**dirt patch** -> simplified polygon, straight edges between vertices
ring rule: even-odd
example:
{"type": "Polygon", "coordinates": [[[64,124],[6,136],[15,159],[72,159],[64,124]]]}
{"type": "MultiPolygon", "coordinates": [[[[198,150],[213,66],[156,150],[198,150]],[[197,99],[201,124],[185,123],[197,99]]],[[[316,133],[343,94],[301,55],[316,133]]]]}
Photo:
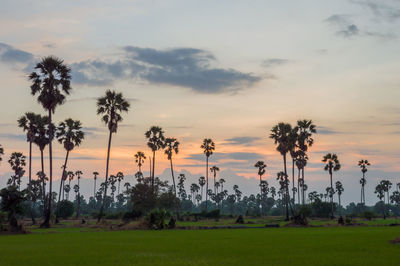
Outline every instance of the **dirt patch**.
{"type": "Polygon", "coordinates": [[[392,240],[390,240],[390,243],[395,244],[400,244],[400,237],[398,237],[392,240]]]}

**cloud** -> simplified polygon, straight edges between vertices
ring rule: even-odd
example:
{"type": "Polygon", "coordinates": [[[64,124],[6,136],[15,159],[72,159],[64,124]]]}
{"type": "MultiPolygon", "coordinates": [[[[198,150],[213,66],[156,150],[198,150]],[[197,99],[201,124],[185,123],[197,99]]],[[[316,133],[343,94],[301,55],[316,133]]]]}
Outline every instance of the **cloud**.
{"type": "Polygon", "coordinates": [[[73,73],[73,82],[94,86],[100,86],[111,85],[115,81],[119,79],[140,79],[155,84],[162,84],[188,88],[195,92],[204,93],[212,93],[235,92],[250,87],[262,78],[250,73],[245,73],[232,69],[217,68],[211,65],[216,64],[216,58],[211,53],[204,50],[191,48],[179,48],[163,50],[130,46],[122,47],[123,55],[118,61],[107,61],[98,59],[79,62],[72,65],[73,73]]]}
{"type": "Polygon", "coordinates": [[[375,17],[392,22],[400,18],[400,3],[399,1],[386,1],[386,3],[382,3],[385,1],[358,1],[352,0],[351,2],[355,4],[357,4],[364,7],[368,9],[373,13],[375,17]],[[392,2],[392,5],[387,5],[388,2],[392,2]]]}
{"type": "Polygon", "coordinates": [[[333,135],[340,134],[343,132],[340,132],[331,128],[322,126],[318,126],[317,129],[317,134],[328,135],[333,135]]]}
{"type": "MultiPolygon", "coordinates": [[[[210,161],[217,162],[225,161],[226,160],[247,161],[252,161],[258,160],[263,158],[263,155],[258,153],[244,152],[235,152],[231,153],[216,153],[210,156],[210,161]]],[[[187,157],[184,159],[200,161],[204,161],[206,155],[202,154],[192,154],[187,157]]]]}
{"type": "Polygon", "coordinates": [[[26,135],[19,134],[5,133],[0,133],[0,138],[9,139],[15,140],[26,141],[26,135]]]}
{"type": "Polygon", "coordinates": [[[34,58],[33,54],[15,48],[7,44],[3,43],[0,42],[0,61],[7,63],[25,63],[27,64],[31,62],[34,58]]]}
{"type": "Polygon", "coordinates": [[[358,27],[351,21],[350,16],[346,15],[342,15],[336,14],[331,16],[324,20],[326,22],[336,27],[338,30],[336,31],[336,35],[347,38],[359,35],[360,31],[358,27]]]}
{"type": "Polygon", "coordinates": [[[241,137],[236,137],[228,139],[225,139],[226,143],[223,144],[232,145],[244,145],[248,146],[252,144],[256,141],[262,139],[258,137],[254,137],[245,136],[241,137]]]}
{"type": "Polygon", "coordinates": [[[291,61],[287,59],[277,58],[269,58],[265,60],[264,60],[261,65],[264,67],[269,68],[267,67],[272,67],[286,64],[290,62],[291,61]]]}

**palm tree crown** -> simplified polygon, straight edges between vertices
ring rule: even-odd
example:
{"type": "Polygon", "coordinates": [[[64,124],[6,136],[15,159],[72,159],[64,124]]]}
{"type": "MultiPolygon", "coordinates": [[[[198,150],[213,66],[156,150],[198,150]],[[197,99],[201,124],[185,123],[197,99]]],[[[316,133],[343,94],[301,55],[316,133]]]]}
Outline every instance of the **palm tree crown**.
{"type": "Polygon", "coordinates": [[[282,154],[280,155],[284,155],[288,153],[292,148],[292,140],[291,142],[292,136],[292,127],[290,124],[281,122],[274,126],[271,131],[270,138],[273,139],[275,144],[277,144],[276,150],[282,154]]]}
{"type": "Polygon", "coordinates": [[[166,138],[165,140],[165,144],[166,150],[165,148],[165,153],[168,157],[168,160],[171,160],[173,153],[178,154],[179,152],[179,145],[180,143],[174,138],[166,138]]]}
{"type": "Polygon", "coordinates": [[[122,93],[118,93],[114,91],[106,90],[106,95],[97,99],[97,115],[103,115],[101,119],[108,127],[111,132],[115,133],[117,130],[118,124],[122,119],[121,112],[129,112],[130,105],[128,101],[124,99],[122,93]]]}
{"type": "Polygon", "coordinates": [[[338,155],[329,153],[323,157],[322,162],[326,163],[325,167],[324,168],[325,171],[329,171],[330,174],[332,174],[332,171],[336,171],[340,170],[341,166],[337,156],[338,155]]]}
{"type": "Polygon", "coordinates": [[[84,132],[80,129],[82,128],[81,123],[80,121],[76,120],[75,121],[69,118],[59,124],[59,125],[56,132],[56,138],[58,139],[59,143],[64,145],[64,148],[68,151],[70,151],[75,147],[79,146],[84,138],[84,132]]]}
{"type": "Polygon", "coordinates": [[[147,144],[148,146],[153,152],[161,149],[165,147],[165,145],[164,140],[165,142],[164,132],[161,127],[156,126],[152,126],[145,134],[145,136],[148,140],[147,144]]]}
{"type": "Polygon", "coordinates": [[[215,143],[211,140],[213,139],[204,139],[203,142],[202,146],[201,144],[201,149],[203,149],[204,155],[205,153],[206,157],[208,157],[213,154],[213,152],[215,149],[215,143]]]}

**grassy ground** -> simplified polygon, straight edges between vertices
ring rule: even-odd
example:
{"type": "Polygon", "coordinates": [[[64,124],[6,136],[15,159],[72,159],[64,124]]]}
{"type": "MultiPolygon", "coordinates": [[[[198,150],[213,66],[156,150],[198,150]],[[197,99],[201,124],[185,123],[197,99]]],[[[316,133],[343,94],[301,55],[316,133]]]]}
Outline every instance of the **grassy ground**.
{"type": "Polygon", "coordinates": [[[400,236],[400,227],[378,226],[371,227],[326,227],[304,228],[264,228],[242,229],[186,230],[144,231],[140,230],[126,231],[95,231],[84,228],[73,228],[69,227],[41,230],[33,230],[32,234],[20,235],[6,235],[0,236],[0,265],[86,265],[90,264],[107,265],[129,265],[133,264],[142,265],[207,265],[399,265],[400,257],[400,245],[392,244],[388,241],[400,236]]]}

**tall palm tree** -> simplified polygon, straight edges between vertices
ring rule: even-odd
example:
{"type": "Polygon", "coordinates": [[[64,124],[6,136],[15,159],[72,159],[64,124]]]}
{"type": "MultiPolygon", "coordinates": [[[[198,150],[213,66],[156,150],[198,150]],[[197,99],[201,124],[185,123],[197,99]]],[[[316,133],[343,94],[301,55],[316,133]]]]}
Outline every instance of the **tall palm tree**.
{"type": "Polygon", "coordinates": [[[66,151],[66,155],[65,160],[63,166],[62,176],[60,181],[60,185],[58,199],[56,215],[56,223],[58,222],[59,206],[60,201],[61,197],[62,187],[67,177],[66,172],[67,165],[69,156],[69,154],[74,148],[79,146],[84,138],[84,132],[80,129],[82,129],[81,122],[78,120],[74,120],[70,118],[62,122],[60,122],[58,127],[57,127],[55,136],[60,144],[63,144],[64,148],[66,151]]]}
{"type": "Polygon", "coordinates": [[[144,153],[140,151],[139,151],[134,155],[135,159],[135,163],[136,161],[138,168],[139,166],[139,172],[141,172],[141,168],[143,164],[145,159],[146,159],[146,157],[144,153]]]}
{"type": "MultiPolygon", "coordinates": [[[[262,177],[265,173],[266,172],[265,168],[268,166],[262,161],[258,161],[254,166],[254,167],[258,168],[258,173],[260,182],[259,187],[260,185],[260,197],[262,201],[262,194],[263,196],[262,189],[262,177]]],[[[261,213],[263,213],[263,210],[261,209],[261,213]]],[[[261,204],[261,208],[262,208],[263,204],[261,204]]]]}
{"type": "Polygon", "coordinates": [[[333,211],[333,190],[334,192],[333,185],[333,180],[332,176],[334,171],[336,171],[340,170],[341,166],[337,155],[335,154],[328,153],[323,157],[322,162],[326,163],[324,170],[329,172],[330,178],[330,189],[332,193],[330,193],[331,209],[331,218],[332,220],[334,216],[333,211]]]}
{"type": "Polygon", "coordinates": [[[199,147],[204,150],[203,151],[206,156],[206,212],[208,208],[208,164],[209,158],[213,153],[213,152],[215,149],[215,143],[211,140],[213,139],[206,139],[208,138],[204,139],[202,145],[199,147]]]}
{"type": "MultiPolygon", "coordinates": [[[[80,214],[80,203],[81,199],[80,192],[80,180],[82,173],[83,175],[82,171],[78,170],[75,172],[75,176],[77,176],[77,182],[78,180],[77,187],[77,192],[76,190],[74,191],[78,194],[77,197],[77,211],[76,218],[79,218],[80,214]]],[[[76,186],[75,184],[74,188],[75,190],[75,186],[76,186]]]]}
{"type": "Polygon", "coordinates": [[[290,198],[288,186],[288,177],[287,172],[286,159],[287,153],[291,150],[292,146],[292,126],[287,123],[280,122],[272,128],[270,138],[273,139],[275,144],[277,144],[276,150],[282,155],[284,164],[285,186],[286,186],[285,191],[286,195],[285,199],[286,213],[286,220],[289,220],[289,210],[290,198]]]}
{"type": "Polygon", "coordinates": [[[221,185],[221,191],[223,192],[224,191],[223,184],[226,182],[224,178],[220,178],[219,181],[219,182],[221,185]]]}
{"type": "MultiPolygon", "coordinates": [[[[50,140],[49,131],[50,126],[49,128],[48,122],[49,120],[47,116],[44,116],[38,115],[37,120],[37,130],[36,135],[34,139],[34,142],[38,147],[40,151],[41,159],[41,170],[43,174],[45,173],[44,168],[44,151],[45,147],[49,144],[50,140]]],[[[50,127],[55,128],[53,124],[50,127]]],[[[45,191],[42,192],[45,194],[45,191]]]]}
{"type": "Polygon", "coordinates": [[[31,177],[32,165],[32,144],[34,141],[36,136],[37,130],[37,122],[39,118],[35,113],[31,112],[26,112],[25,114],[18,119],[18,126],[23,129],[26,133],[27,139],[28,144],[29,142],[29,173],[28,171],[29,183],[30,183],[32,179],[31,177]]]}
{"type": "Polygon", "coordinates": [[[336,191],[338,194],[339,207],[340,205],[341,207],[341,196],[344,190],[342,183],[339,181],[338,181],[335,183],[336,191]]]}
{"type": "Polygon", "coordinates": [[[164,132],[161,127],[156,126],[152,126],[145,134],[145,136],[148,140],[147,144],[150,149],[151,149],[153,153],[152,162],[153,160],[152,165],[151,184],[153,192],[154,192],[154,182],[155,162],[155,155],[156,151],[164,148],[165,146],[165,142],[164,132]]]}
{"type": "Polygon", "coordinates": [[[210,170],[213,174],[214,180],[214,194],[216,194],[216,180],[217,172],[220,170],[219,167],[215,166],[212,166],[210,169],[210,170]]]}
{"type": "Polygon", "coordinates": [[[69,182],[68,183],[68,188],[70,188],[66,190],[69,190],[65,192],[67,192],[67,200],[69,200],[69,191],[71,188],[71,182],[74,178],[75,175],[74,172],[70,171],[68,171],[67,174],[69,182]]]}
{"type": "Polygon", "coordinates": [[[112,133],[117,133],[118,123],[122,121],[121,112],[128,112],[130,105],[128,101],[123,97],[122,93],[118,93],[114,91],[107,90],[105,96],[101,97],[97,99],[97,114],[102,116],[101,120],[108,126],[109,132],[108,147],[107,152],[106,169],[105,184],[104,195],[98,219],[98,223],[103,216],[105,200],[107,193],[107,188],[109,168],[110,151],[111,147],[112,133]]]}
{"type": "Polygon", "coordinates": [[[99,174],[99,173],[95,171],[94,173],[93,171],[94,179],[94,199],[96,195],[96,185],[97,177],[99,174]]]}
{"type": "MultiPolygon", "coordinates": [[[[50,56],[42,59],[42,61],[35,66],[35,71],[30,74],[29,79],[32,81],[31,90],[32,95],[39,94],[37,99],[44,109],[48,111],[49,139],[50,139],[49,146],[49,194],[52,195],[53,165],[52,164],[52,142],[53,136],[52,115],[55,111],[56,107],[64,103],[66,97],[70,92],[71,88],[70,83],[71,77],[70,73],[71,71],[69,67],[65,65],[61,59],[50,56]]],[[[42,227],[50,227],[50,223],[51,203],[52,197],[49,195],[49,200],[45,219],[41,226],[42,227]]]]}
{"type": "Polygon", "coordinates": [[[368,166],[370,165],[370,161],[369,163],[368,160],[365,160],[363,159],[358,162],[358,165],[361,169],[362,174],[362,178],[360,179],[361,189],[361,201],[362,205],[364,203],[365,205],[365,190],[366,180],[365,175],[368,170],[367,167],[368,166]]]}
{"type": "Polygon", "coordinates": [[[179,145],[180,143],[174,138],[166,138],[165,141],[165,154],[167,155],[169,162],[170,160],[171,173],[173,182],[175,197],[177,196],[175,180],[174,175],[173,165],[172,158],[173,153],[178,154],[179,150],[179,145]]]}

